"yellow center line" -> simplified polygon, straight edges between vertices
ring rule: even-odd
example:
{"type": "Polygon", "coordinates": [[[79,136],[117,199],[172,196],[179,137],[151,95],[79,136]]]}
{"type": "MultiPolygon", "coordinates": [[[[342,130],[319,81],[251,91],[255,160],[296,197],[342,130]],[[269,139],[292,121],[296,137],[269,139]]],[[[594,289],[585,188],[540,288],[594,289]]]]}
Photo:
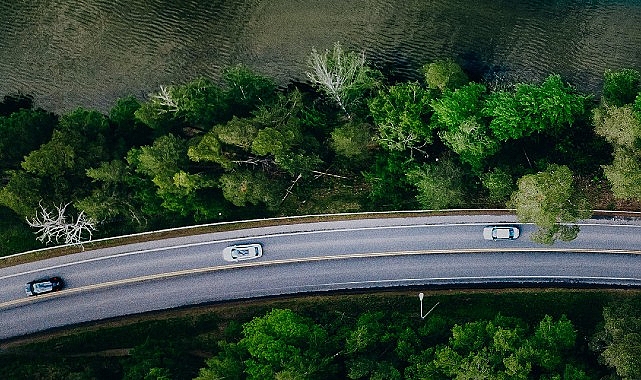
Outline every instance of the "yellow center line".
{"type": "Polygon", "coordinates": [[[31,297],[22,298],[0,303],[0,308],[5,308],[53,297],[99,289],[167,278],[242,268],[261,267],[276,265],[351,259],[384,257],[460,253],[535,252],[554,252],[587,253],[628,254],[641,255],[641,250],[610,249],[552,248],[541,248],[475,248],[450,250],[446,249],[364,253],[345,254],[283,259],[264,261],[258,261],[228,264],[148,275],[94,284],[31,297]]]}

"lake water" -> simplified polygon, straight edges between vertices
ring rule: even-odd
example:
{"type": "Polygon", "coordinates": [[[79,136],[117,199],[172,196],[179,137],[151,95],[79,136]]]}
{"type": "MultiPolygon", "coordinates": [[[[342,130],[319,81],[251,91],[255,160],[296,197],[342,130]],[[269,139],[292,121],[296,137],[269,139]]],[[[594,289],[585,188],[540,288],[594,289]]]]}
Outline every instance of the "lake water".
{"type": "Polygon", "coordinates": [[[162,84],[181,83],[199,76],[218,78],[223,67],[241,62],[275,79],[281,84],[305,79],[306,59],[312,48],[325,49],[338,40],[347,48],[364,51],[374,66],[401,78],[415,78],[417,69],[423,64],[440,58],[453,57],[478,78],[495,71],[508,80],[537,81],[552,73],[558,73],[583,91],[598,91],[604,70],[628,67],[641,70],[641,1],[539,0],[411,0],[397,1],[367,0],[161,0],[1,0],[0,5],[0,95],[18,92],[33,94],[39,106],[60,112],[80,106],[107,110],[118,97],[132,94],[142,98],[162,84]]]}

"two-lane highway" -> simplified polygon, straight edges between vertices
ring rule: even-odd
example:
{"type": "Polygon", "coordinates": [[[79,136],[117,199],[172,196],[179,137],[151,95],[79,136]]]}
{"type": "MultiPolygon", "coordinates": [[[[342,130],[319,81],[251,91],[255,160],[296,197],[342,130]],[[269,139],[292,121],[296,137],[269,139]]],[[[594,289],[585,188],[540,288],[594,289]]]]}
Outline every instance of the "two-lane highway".
{"type": "Polygon", "coordinates": [[[528,238],[534,227],[521,224],[523,235],[516,241],[485,241],[482,236],[482,227],[502,221],[515,223],[512,216],[476,216],[472,217],[430,217],[305,224],[226,232],[99,250],[0,269],[0,339],[16,336],[76,323],[200,303],[303,292],[396,286],[520,283],[556,284],[571,282],[587,284],[626,285],[641,285],[641,225],[597,222],[582,225],[579,237],[573,242],[555,244],[549,247],[532,243],[528,238]],[[228,245],[258,241],[264,246],[264,257],[240,264],[227,263],[222,258],[222,249],[228,245]],[[67,289],[51,296],[25,297],[23,287],[28,280],[59,274],[66,280],[67,289]]]}

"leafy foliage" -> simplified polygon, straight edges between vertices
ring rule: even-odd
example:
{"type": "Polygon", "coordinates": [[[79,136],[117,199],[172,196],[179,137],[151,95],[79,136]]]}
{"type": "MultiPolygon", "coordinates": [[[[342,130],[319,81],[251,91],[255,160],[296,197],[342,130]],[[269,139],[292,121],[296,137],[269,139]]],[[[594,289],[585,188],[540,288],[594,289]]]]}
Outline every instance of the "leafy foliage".
{"type": "Polygon", "coordinates": [[[589,379],[588,374],[568,362],[567,352],[575,345],[576,333],[571,322],[564,316],[555,322],[550,316],[545,316],[533,333],[529,333],[527,327],[519,319],[503,317],[499,314],[492,321],[477,321],[453,326],[449,344],[428,349],[421,354],[412,357],[413,366],[408,368],[408,379],[438,378],[449,379],[509,379],[557,378],[571,370],[575,379],[589,379]]]}
{"type": "Polygon", "coordinates": [[[437,89],[441,91],[449,90],[453,90],[466,84],[469,80],[467,76],[459,65],[451,59],[444,60],[440,60],[423,66],[421,70],[423,72],[427,86],[431,89],[437,89]]]}
{"type": "Polygon", "coordinates": [[[591,215],[587,202],[577,191],[573,185],[573,175],[568,167],[551,164],[545,171],[521,177],[518,181],[518,190],[512,195],[511,203],[516,209],[517,216],[521,222],[534,222],[539,229],[531,238],[535,241],[548,244],[553,243],[557,238],[566,241],[574,240],[578,233],[578,226],[567,223],[574,223],[580,218],[585,218],[591,215]]]}
{"type": "Polygon", "coordinates": [[[489,191],[490,199],[497,202],[505,203],[510,197],[516,188],[512,175],[506,171],[500,168],[495,168],[491,171],[483,174],[481,178],[483,186],[489,191]]]}
{"type": "MultiPolygon", "coordinates": [[[[638,199],[639,120],[641,96],[631,103],[638,85],[634,70],[606,73],[603,103],[594,113],[596,137],[585,119],[589,96],[581,95],[554,74],[540,84],[520,84],[510,91],[489,90],[484,83],[471,83],[454,60],[434,62],[421,68],[427,87],[411,80],[384,87],[379,72],[368,67],[363,54],[344,50],[339,44],[321,54],[315,50],[310,57],[310,80],[334,105],[326,103],[308,85],[292,84],[287,88],[277,88],[272,80],[239,65],[225,69],[219,82],[200,77],[188,83],[163,86],[146,100],[129,97],[118,100],[107,115],[80,108],[59,117],[33,108],[33,99],[27,96],[6,97],[0,108],[0,169],[2,173],[0,204],[11,210],[20,223],[33,214],[41,201],[46,208],[62,203],[99,221],[102,236],[215,220],[309,212],[332,212],[457,207],[484,201],[489,190],[489,201],[500,205],[514,189],[514,179],[551,164],[566,165],[583,178],[602,177],[601,167],[617,198],[638,199]],[[611,163],[606,139],[614,147],[615,157],[611,163]]],[[[543,241],[572,237],[578,229],[558,221],[538,237],[543,241]]],[[[545,196],[531,200],[529,209],[548,207],[535,205],[545,196]]],[[[362,363],[361,369],[373,375],[374,368],[362,363]]],[[[574,184],[562,188],[570,192],[574,184]]]]}
{"type": "Polygon", "coordinates": [[[591,347],[596,351],[600,353],[600,357],[607,365],[615,368],[616,372],[622,379],[627,380],[637,379],[641,377],[641,360],[638,353],[641,346],[641,310],[638,305],[634,304],[621,302],[606,306],[603,310],[603,318],[604,322],[602,327],[595,335],[591,343],[591,347]]]}
{"type": "Polygon", "coordinates": [[[616,146],[622,146],[632,148],[638,145],[638,140],[641,139],[641,120],[638,113],[633,110],[631,106],[613,107],[615,106],[606,106],[602,108],[595,109],[593,119],[594,127],[597,134],[603,136],[607,141],[616,146]]]}
{"type": "Polygon", "coordinates": [[[471,83],[452,91],[445,91],[442,97],[432,102],[435,122],[443,126],[439,134],[440,138],[444,141],[446,145],[459,155],[462,161],[471,165],[474,170],[478,171],[482,169],[485,158],[497,152],[500,146],[498,140],[494,137],[482,115],[486,87],[481,84],[471,83]]]}
{"type": "Polygon", "coordinates": [[[198,193],[198,190],[213,187],[215,183],[205,175],[188,173],[187,142],[179,137],[170,134],[158,138],[152,145],[130,150],[127,157],[128,163],[137,173],[149,178],[155,187],[156,194],[162,201],[162,207],[166,210],[182,216],[194,215],[197,220],[213,218],[220,216],[224,208],[220,201],[198,193]]]}
{"type": "Polygon", "coordinates": [[[23,157],[31,152],[50,139],[54,128],[58,121],[56,116],[41,110],[21,109],[7,116],[0,117],[0,170],[9,168],[16,169],[23,157]]]}
{"type": "Polygon", "coordinates": [[[511,139],[518,139],[536,132],[545,132],[550,135],[558,135],[565,127],[570,126],[585,113],[587,101],[589,97],[578,94],[573,88],[563,83],[559,75],[550,75],[541,85],[519,84],[513,93],[504,91],[495,92],[489,95],[484,110],[485,115],[492,118],[489,126],[498,139],[505,141],[511,139]]]}
{"type": "Polygon", "coordinates": [[[109,128],[107,119],[101,114],[95,111],[77,109],[61,117],[58,125],[54,131],[50,140],[25,156],[21,164],[22,170],[11,171],[9,180],[5,187],[0,191],[0,202],[13,210],[21,217],[32,216],[41,201],[46,205],[59,204],[66,204],[71,199],[83,196],[86,192],[88,180],[85,175],[85,170],[110,158],[110,150],[107,145],[109,128]]]}
{"type": "Polygon", "coordinates": [[[374,137],[372,126],[366,123],[351,121],[334,129],[331,134],[331,139],[330,143],[333,150],[338,154],[347,158],[357,160],[362,160],[367,158],[372,154],[374,137]]]}
{"type": "Polygon", "coordinates": [[[370,187],[369,195],[370,201],[378,209],[394,210],[411,208],[415,207],[414,201],[416,194],[416,188],[405,174],[416,168],[417,164],[412,160],[398,152],[388,152],[390,153],[378,156],[371,170],[365,173],[364,176],[370,187]]]}
{"type": "Polygon", "coordinates": [[[240,340],[239,345],[248,351],[249,357],[245,362],[245,370],[248,379],[263,379],[278,378],[307,379],[324,378],[331,369],[329,365],[331,361],[328,356],[327,333],[323,328],[315,324],[312,320],[302,317],[287,309],[274,309],[263,317],[256,318],[243,326],[243,339],[240,340]]]}
{"type": "Polygon", "coordinates": [[[452,159],[445,159],[431,164],[425,164],[421,167],[413,170],[407,173],[409,181],[415,185],[418,192],[417,199],[423,208],[437,210],[463,204],[464,196],[463,171],[452,159]]]}
{"type": "Polygon", "coordinates": [[[639,71],[632,69],[622,69],[616,71],[610,70],[606,70],[604,74],[603,93],[603,99],[606,104],[610,106],[619,107],[632,102],[638,94],[641,81],[641,74],[639,71]]]}
{"type": "Polygon", "coordinates": [[[389,150],[403,151],[407,149],[418,149],[432,142],[433,127],[429,124],[429,117],[431,113],[430,103],[432,99],[432,93],[422,88],[416,81],[392,86],[385,90],[379,91],[378,95],[369,102],[369,110],[378,129],[378,136],[379,144],[389,150]]]}
{"type": "Polygon", "coordinates": [[[603,170],[606,177],[609,181],[611,185],[613,195],[618,198],[625,199],[641,200],[641,152],[633,151],[623,148],[615,149],[613,162],[609,165],[604,165],[603,170]]]}
{"type": "Polygon", "coordinates": [[[285,191],[283,184],[279,186],[277,182],[269,179],[265,173],[245,170],[223,174],[220,178],[221,187],[225,198],[236,206],[244,206],[249,203],[255,205],[262,203],[270,210],[276,209],[284,195],[285,191]]]}
{"type": "Polygon", "coordinates": [[[225,95],[228,106],[237,116],[248,116],[258,107],[272,102],[276,95],[276,83],[271,79],[256,73],[243,65],[237,65],[224,70],[223,77],[226,87],[225,95]]]}

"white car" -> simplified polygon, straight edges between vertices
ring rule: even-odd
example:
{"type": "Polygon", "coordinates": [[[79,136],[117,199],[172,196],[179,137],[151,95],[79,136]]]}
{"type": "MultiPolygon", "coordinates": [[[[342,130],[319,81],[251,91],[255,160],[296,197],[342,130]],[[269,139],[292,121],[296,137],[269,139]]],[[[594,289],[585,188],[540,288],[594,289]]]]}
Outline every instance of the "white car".
{"type": "Polygon", "coordinates": [[[519,228],[512,226],[489,226],[484,228],[483,235],[484,239],[489,240],[513,240],[518,238],[520,234],[519,228]]]}
{"type": "Polygon", "coordinates": [[[224,260],[233,262],[258,258],[262,256],[262,248],[261,244],[255,243],[256,244],[237,245],[226,247],[223,251],[223,256],[224,260]]]}

